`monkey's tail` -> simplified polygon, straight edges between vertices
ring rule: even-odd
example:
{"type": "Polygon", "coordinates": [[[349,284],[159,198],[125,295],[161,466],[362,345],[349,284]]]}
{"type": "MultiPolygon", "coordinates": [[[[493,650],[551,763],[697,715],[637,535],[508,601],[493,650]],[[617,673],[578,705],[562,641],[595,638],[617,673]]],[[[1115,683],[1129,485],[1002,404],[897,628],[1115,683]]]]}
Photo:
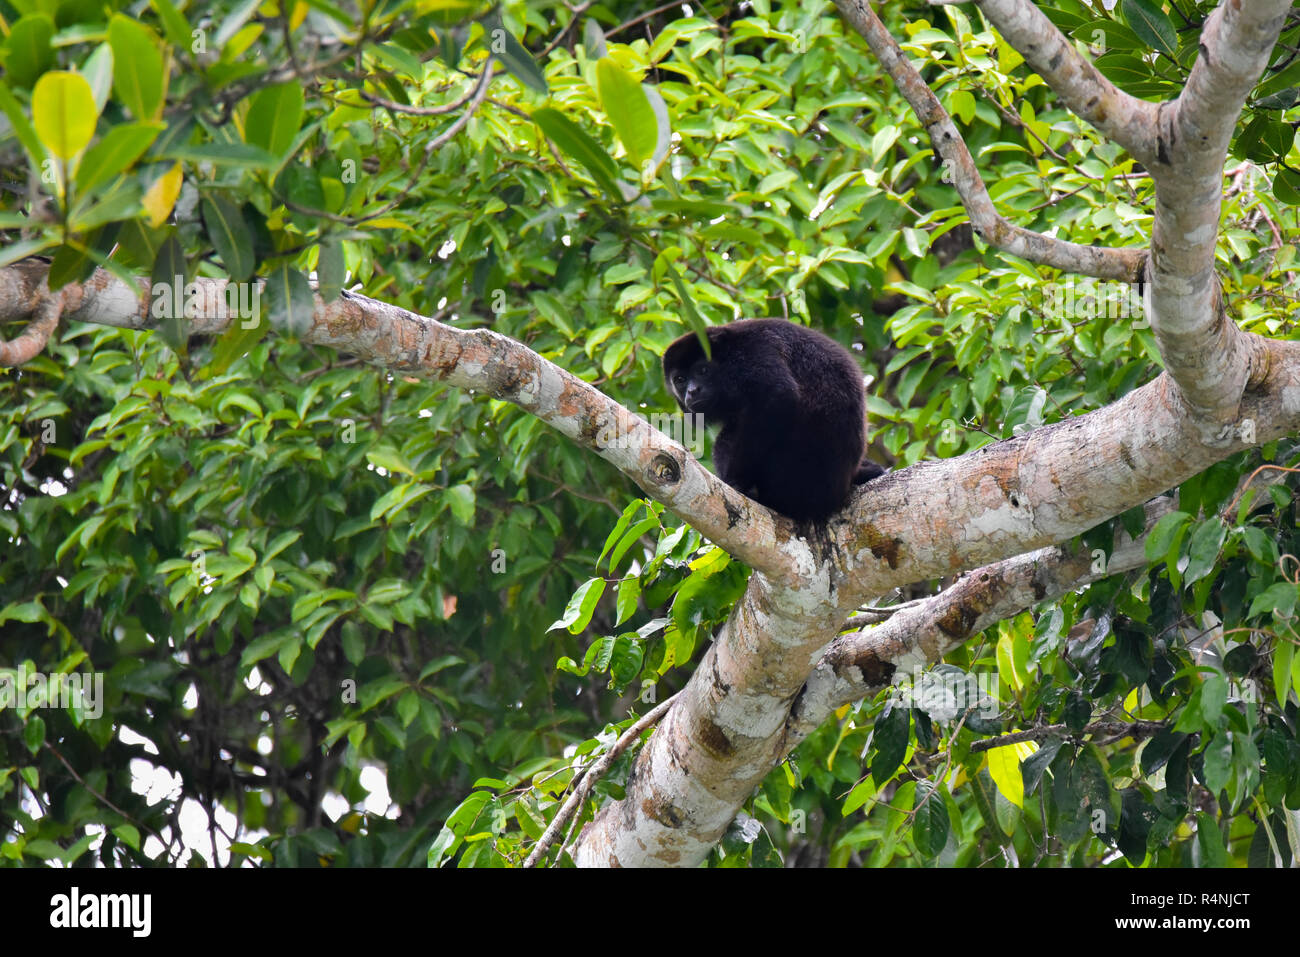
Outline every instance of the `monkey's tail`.
{"type": "Polygon", "coordinates": [[[853,484],[857,485],[864,484],[884,474],[887,470],[881,466],[868,460],[863,459],[857,468],[853,476],[853,484]]]}

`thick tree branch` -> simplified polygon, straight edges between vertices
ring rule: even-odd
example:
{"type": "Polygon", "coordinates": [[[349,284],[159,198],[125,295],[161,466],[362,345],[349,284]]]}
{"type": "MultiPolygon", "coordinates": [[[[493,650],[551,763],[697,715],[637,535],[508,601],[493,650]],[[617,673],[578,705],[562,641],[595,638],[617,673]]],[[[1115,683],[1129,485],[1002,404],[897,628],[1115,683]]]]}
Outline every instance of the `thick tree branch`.
{"type": "MultiPolygon", "coordinates": [[[[907,603],[882,624],[839,636],[826,650],[791,709],[789,751],[840,708],[875,693],[902,672],[927,667],[985,629],[1042,602],[1055,601],[1067,593],[1101,579],[1144,567],[1146,538],[1159,519],[1175,508],[1175,496],[1162,496],[1145,503],[1144,531],[1136,540],[1120,529],[1114,551],[1101,562],[1098,555],[1084,551],[1073,552],[1055,546],[1011,558],[969,573],[937,595],[907,603]]],[[[1263,466],[1247,475],[1219,517],[1224,521],[1236,521],[1236,506],[1246,492],[1282,483],[1295,470],[1280,466],[1263,466]]]]}
{"type": "Polygon", "coordinates": [[[1153,227],[1147,311],[1167,369],[1194,410],[1213,426],[1236,418],[1238,403],[1245,389],[1266,367],[1258,343],[1245,337],[1225,313],[1215,269],[1215,253],[1223,191],[1223,170],[1230,139],[1248,93],[1263,71],[1290,8],[1290,0],[1253,0],[1225,3],[1211,14],[1202,33],[1200,52],[1186,87],[1175,102],[1162,105],[1158,132],[1157,161],[1149,166],[1157,186],[1157,202],[1153,227]]]}
{"type": "MultiPolygon", "coordinates": [[[[827,649],[791,710],[789,748],[793,748],[841,706],[861,699],[888,684],[900,672],[915,671],[928,666],[985,629],[1036,604],[1052,600],[1096,580],[1145,566],[1145,534],[1134,541],[1121,531],[1115,551],[1102,563],[1088,551],[1071,552],[1055,546],[1011,558],[969,573],[938,595],[910,604],[882,624],[838,637],[827,649]]],[[[1161,497],[1146,504],[1146,531],[1174,506],[1171,497],[1161,497]]]]}

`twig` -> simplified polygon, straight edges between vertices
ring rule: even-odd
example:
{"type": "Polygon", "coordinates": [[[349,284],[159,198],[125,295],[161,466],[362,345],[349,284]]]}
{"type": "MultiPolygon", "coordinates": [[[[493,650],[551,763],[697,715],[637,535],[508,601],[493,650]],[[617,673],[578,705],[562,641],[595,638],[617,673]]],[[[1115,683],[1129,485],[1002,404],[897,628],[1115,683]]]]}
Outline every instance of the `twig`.
{"type": "MultiPolygon", "coordinates": [[[[978,741],[971,744],[971,752],[975,753],[1022,742],[1057,736],[1063,737],[1072,734],[1066,724],[1058,723],[978,741]]],[[[1099,721],[1083,728],[1081,734],[1104,734],[1121,737],[1147,737],[1167,729],[1166,723],[1155,721],[1138,721],[1131,723],[1115,721],[1099,721]]]]}
{"type": "Polygon", "coordinates": [[[678,696],[679,692],[662,702],[637,721],[624,732],[609,750],[585,770],[573,792],[566,800],[525,861],[524,867],[531,868],[538,864],[565,824],[583,804],[595,783],[609,768],[613,763],[645,729],[658,722],[678,696]]]}

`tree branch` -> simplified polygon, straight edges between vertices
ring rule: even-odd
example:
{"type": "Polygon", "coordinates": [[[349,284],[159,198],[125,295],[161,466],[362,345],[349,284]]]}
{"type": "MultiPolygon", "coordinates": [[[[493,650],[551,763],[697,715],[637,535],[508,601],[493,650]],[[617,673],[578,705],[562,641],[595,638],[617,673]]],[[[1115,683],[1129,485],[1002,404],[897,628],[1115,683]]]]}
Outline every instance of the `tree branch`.
{"type": "Polygon", "coordinates": [[[1248,93],[1265,68],[1290,6],[1290,0],[1253,0],[1249,3],[1225,3],[1211,14],[1202,33],[1200,53],[1187,84],[1176,102],[1161,104],[1156,161],[1150,167],[1158,192],[1153,226],[1147,310],[1166,367],[1194,411],[1213,427],[1236,418],[1240,396],[1263,371],[1265,356],[1226,316],[1215,270],[1215,255],[1223,188],[1223,171],[1230,139],[1248,93]]]}
{"type": "MultiPolygon", "coordinates": [[[[838,637],[828,648],[791,709],[789,751],[820,725],[838,708],[864,698],[890,683],[897,673],[918,670],[928,666],[985,629],[1036,604],[1053,600],[1092,581],[1145,566],[1145,533],[1135,541],[1121,531],[1115,551],[1102,564],[1086,550],[1074,553],[1055,546],[1014,557],[969,573],[937,596],[911,603],[882,624],[838,637]]],[[[1161,496],[1146,505],[1146,532],[1174,506],[1171,498],[1161,496]]]]}
{"type": "Polygon", "coordinates": [[[1025,57],[1026,62],[1051,88],[1071,111],[1123,147],[1144,166],[1151,166],[1158,154],[1155,133],[1158,108],[1156,104],[1134,97],[1116,88],[1030,0],[977,0],[977,5],[1006,41],[1025,57]]]}
{"type": "Polygon", "coordinates": [[[864,37],[912,107],[930,137],[935,150],[948,169],[975,231],[990,245],[1028,260],[1075,274],[1081,273],[1101,278],[1135,281],[1140,277],[1146,258],[1145,250],[1124,248],[1116,249],[1075,244],[1013,225],[996,211],[974,161],[952,119],[865,0],[835,0],[844,18],[864,37]]]}

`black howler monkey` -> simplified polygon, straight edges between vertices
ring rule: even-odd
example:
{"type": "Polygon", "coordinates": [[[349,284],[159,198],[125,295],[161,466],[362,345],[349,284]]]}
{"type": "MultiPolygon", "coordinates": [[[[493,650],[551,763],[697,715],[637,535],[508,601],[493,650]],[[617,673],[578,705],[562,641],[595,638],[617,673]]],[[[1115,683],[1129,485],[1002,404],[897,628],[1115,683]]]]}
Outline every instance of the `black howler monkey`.
{"type": "Polygon", "coordinates": [[[753,319],[707,328],[712,358],[707,360],[696,333],[677,338],[663,354],[663,368],[669,389],[685,412],[703,414],[706,423],[723,427],[713,446],[714,465],[723,481],[762,504],[798,520],[823,520],[845,506],[852,484],[866,482],[885,470],[863,459],[865,440],[865,399],[862,373],[849,351],[817,331],[780,319],[753,319]]]}

